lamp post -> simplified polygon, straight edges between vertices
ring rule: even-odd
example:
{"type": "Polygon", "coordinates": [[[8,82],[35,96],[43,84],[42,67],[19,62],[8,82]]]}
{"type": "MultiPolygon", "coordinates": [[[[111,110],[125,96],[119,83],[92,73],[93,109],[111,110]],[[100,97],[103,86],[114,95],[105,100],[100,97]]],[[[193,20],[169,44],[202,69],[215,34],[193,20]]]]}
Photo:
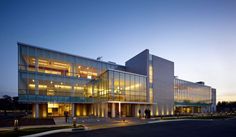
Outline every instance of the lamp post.
{"type": "Polygon", "coordinates": [[[72,121],[73,125],[73,128],[76,128],[76,117],[73,117],[73,123],[72,121]]]}
{"type": "Polygon", "coordinates": [[[16,118],[14,121],[14,131],[18,131],[19,130],[18,121],[16,118]]]}

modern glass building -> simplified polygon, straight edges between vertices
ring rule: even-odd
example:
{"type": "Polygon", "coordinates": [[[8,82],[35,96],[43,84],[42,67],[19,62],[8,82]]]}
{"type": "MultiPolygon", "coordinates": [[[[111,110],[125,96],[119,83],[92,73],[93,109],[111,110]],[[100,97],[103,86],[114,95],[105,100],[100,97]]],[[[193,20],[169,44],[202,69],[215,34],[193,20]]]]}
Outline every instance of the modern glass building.
{"type": "MultiPolygon", "coordinates": [[[[102,117],[133,116],[144,115],[145,109],[150,109],[153,116],[164,115],[172,115],[178,111],[185,112],[185,107],[192,107],[194,102],[198,111],[195,112],[203,112],[202,106],[207,107],[213,107],[215,95],[209,93],[209,90],[216,93],[211,87],[199,85],[198,83],[186,84],[180,80],[174,78],[174,63],[167,60],[150,54],[149,50],[145,50],[126,62],[124,67],[113,62],[104,62],[99,59],[92,59],[47,49],[22,43],[18,43],[18,85],[19,101],[32,104],[33,117],[64,116],[64,112],[68,112],[70,116],[88,116],[90,115],[102,117]],[[186,89],[190,89],[194,91],[187,90],[186,94],[186,89]],[[141,114],[137,113],[141,110],[141,114]]],[[[193,112],[186,109],[186,112],[193,112]]],[[[214,110],[210,108],[208,112],[214,110]]]]}
{"type": "Polygon", "coordinates": [[[198,82],[194,83],[176,78],[174,80],[174,86],[175,84],[174,91],[175,109],[175,113],[185,114],[192,113],[211,112],[215,111],[215,109],[211,107],[216,102],[215,99],[216,98],[214,94],[215,94],[210,86],[207,86],[203,83],[205,82],[198,82]]]}

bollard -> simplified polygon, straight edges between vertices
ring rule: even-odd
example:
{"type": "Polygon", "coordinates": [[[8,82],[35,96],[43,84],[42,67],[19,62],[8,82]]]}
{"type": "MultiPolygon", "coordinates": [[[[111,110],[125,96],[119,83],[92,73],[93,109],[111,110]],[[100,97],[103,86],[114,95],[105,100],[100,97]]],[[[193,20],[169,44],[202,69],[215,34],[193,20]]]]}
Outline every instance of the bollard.
{"type": "Polygon", "coordinates": [[[18,131],[19,130],[18,121],[16,118],[14,121],[14,131],[18,131]]]}
{"type": "Polygon", "coordinates": [[[73,122],[73,127],[76,128],[76,117],[73,117],[73,121],[72,124],[73,122]]]}

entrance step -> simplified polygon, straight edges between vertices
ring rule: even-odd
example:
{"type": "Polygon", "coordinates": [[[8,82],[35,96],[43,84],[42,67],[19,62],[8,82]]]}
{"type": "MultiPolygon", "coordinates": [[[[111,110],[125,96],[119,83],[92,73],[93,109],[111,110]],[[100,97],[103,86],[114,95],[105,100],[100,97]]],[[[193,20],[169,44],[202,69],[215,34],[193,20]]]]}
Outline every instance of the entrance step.
{"type": "Polygon", "coordinates": [[[53,118],[56,125],[67,124],[65,121],[65,117],[55,117],[53,118]]]}

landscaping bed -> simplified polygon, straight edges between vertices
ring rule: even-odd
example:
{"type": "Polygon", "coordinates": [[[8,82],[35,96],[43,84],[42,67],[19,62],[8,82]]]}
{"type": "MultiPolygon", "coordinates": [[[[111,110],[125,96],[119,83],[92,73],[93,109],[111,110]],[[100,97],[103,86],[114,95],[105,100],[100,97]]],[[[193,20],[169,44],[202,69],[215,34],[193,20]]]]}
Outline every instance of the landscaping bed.
{"type": "Polygon", "coordinates": [[[21,136],[34,134],[47,131],[60,129],[71,128],[71,126],[61,126],[57,127],[47,127],[33,128],[21,129],[18,131],[9,130],[7,131],[0,131],[0,137],[16,137],[21,136]]]}
{"type": "MultiPolygon", "coordinates": [[[[55,123],[53,119],[54,118],[41,118],[37,119],[33,118],[20,118],[19,121],[19,126],[23,126],[36,125],[55,125],[55,123]]],[[[0,127],[13,127],[14,123],[14,119],[1,119],[0,122],[0,127]]]]}

